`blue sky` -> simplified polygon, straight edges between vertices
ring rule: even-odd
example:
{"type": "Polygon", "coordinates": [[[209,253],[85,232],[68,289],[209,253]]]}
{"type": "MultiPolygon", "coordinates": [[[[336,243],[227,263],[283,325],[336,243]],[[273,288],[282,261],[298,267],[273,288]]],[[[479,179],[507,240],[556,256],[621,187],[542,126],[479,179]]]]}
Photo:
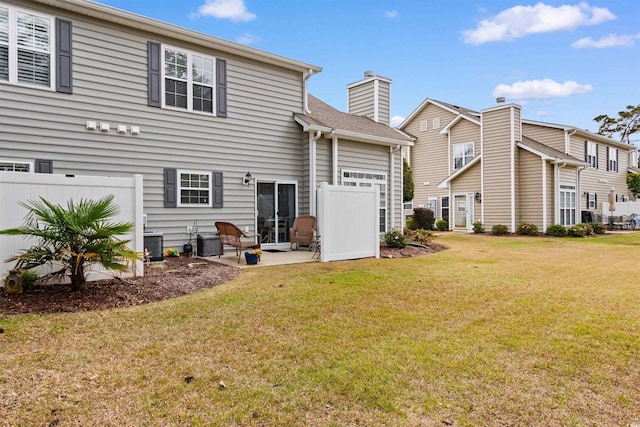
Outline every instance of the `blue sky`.
{"type": "Polygon", "coordinates": [[[392,79],[392,114],[397,121],[409,115],[427,97],[478,110],[494,106],[497,95],[522,105],[524,118],[571,125],[597,132],[597,124],[591,119],[600,114],[615,116],[629,104],[640,105],[640,0],[535,1],[509,0],[367,0],[100,0],[101,3],[322,67],[323,72],[310,78],[310,92],[336,108],[346,112],[346,85],[361,79],[366,69],[392,79]]]}

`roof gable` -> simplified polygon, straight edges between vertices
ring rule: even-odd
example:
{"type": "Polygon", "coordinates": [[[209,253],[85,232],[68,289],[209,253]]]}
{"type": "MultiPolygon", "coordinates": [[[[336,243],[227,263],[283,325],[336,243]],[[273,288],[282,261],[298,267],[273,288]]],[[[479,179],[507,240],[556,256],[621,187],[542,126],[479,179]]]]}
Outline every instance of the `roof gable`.
{"type": "Polygon", "coordinates": [[[471,120],[476,120],[480,118],[480,113],[476,111],[462,107],[440,101],[435,100],[427,98],[402,122],[398,128],[401,129],[403,128],[410,122],[422,111],[430,104],[438,107],[450,112],[455,115],[461,115],[465,118],[471,120]]]}

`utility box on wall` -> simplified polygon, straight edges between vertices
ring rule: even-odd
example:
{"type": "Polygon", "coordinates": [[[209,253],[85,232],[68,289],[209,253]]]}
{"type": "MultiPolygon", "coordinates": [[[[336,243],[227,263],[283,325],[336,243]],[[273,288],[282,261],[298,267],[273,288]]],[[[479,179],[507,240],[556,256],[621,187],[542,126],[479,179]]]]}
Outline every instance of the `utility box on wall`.
{"type": "Polygon", "coordinates": [[[197,237],[197,255],[204,257],[222,255],[222,250],[218,234],[208,234],[200,235],[200,233],[197,237]]]}
{"type": "Polygon", "coordinates": [[[150,261],[163,261],[163,234],[151,231],[145,231],[143,235],[144,243],[144,248],[150,252],[150,261]]]}

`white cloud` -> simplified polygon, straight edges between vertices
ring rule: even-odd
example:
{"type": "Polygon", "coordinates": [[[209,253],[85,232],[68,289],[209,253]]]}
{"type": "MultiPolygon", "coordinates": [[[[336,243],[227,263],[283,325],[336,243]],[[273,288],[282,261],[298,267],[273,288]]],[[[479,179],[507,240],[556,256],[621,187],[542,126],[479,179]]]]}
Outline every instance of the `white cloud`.
{"type": "Polygon", "coordinates": [[[256,18],[256,15],[247,10],[243,0],[205,0],[205,3],[199,7],[198,11],[195,15],[196,17],[205,16],[210,16],[221,19],[228,19],[235,22],[247,22],[256,18]]]}
{"type": "Polygon", "coordinates": [[[500,97],[530,99],[543,99],[548,98],[563,97],[586,93],[592,90],[592,86],[588,84],[582,85],[574,81],[567,81],[562,84],[550,79],[541,80],[519,81],[511,85],[501,84],[495,88],[492,94],[495,97],[500,97]]]}
{"type": "Polygon", "coordinates": [[[581,26],[594,25],[617,18],[608,9],[590,6],[586,2],[582,2],[577,5],[564,5],[555,7],[541,3],[531,6],[516,6],[505,10],[490,19],[482,20],[476,29],[466,30],[463,33],[465,43],[475,45],[491,42],[512,40],[532,34],[572,30],[581,26]]]}
{"type": "Polygon", "coordinates": [[[397,116],[393,116],[390,121],[390,126],[392,127],[396,127],[400,125],[405,119],[405,117],[399,116],[395,115],[397,116]]]}
{"type": "Polygon", "coordinates": [[[538,111],[536,114],[536,116],[543,117],[549,116],[549,113],[545,111],[538,111]]]}
{"type": "Polygon", "coordinates": [[[636,39],[640,39],[640,34],[634,35],[617,35],[611,34],[602,37],[596,41],[590,37],[586,37],[578,40],[571,45],[574,49],[593,48],[601,48],[624,47],[634,47],[636,39]]]}
{"type": "Polygon", "coordinates": [[[249,33],[245,32],[240,36],[236,38],[237,42],[242,44],[249,45],[254,44],[260,41],[260,38],[249,33]]]}
{"type": "Polygon", "coordinates": [[[390,11],[386,11],[384,12],[386,17],[392,19],[398,18],[399,14],[397,11],[398,10],[392,10],[390,11]]]}

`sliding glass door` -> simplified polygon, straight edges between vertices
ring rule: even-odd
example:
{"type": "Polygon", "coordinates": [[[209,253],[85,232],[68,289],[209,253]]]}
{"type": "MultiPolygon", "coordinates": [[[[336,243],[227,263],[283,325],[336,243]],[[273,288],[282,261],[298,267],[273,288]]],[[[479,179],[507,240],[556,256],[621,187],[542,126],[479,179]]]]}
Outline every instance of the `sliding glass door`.
{"type": "Polygon", "coordinates": [[[289,230],[295,218],[297,210],[297,183],[293,182],[275,182],[257,182],[257,228],[262,240],[262,244],[266,246],[276,246],[289,243],[289,230]]]}

